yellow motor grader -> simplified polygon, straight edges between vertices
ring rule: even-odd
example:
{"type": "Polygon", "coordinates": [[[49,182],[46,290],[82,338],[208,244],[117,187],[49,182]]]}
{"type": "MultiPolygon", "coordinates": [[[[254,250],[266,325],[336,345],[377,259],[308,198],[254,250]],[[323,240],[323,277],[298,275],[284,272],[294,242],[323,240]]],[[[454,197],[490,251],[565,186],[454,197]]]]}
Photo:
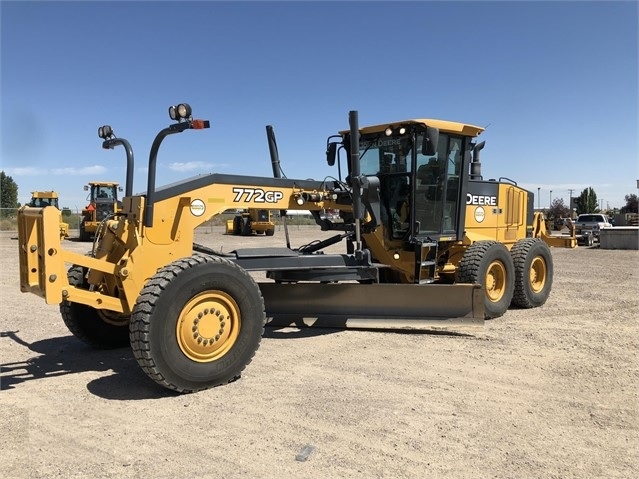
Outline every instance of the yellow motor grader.
{"type": "MultiPolygon", "coordinates": [[[[574,247],[570,239],[551,238],[545,231],[541,217],[533,215],[534,195],[507,179],[483,181],[479,153],[484,144],[474,142],[483,128],[455,122],[417,119],[359,128],[357,111],[349,112],[349,129],[327,138],[327,163],[338,168],[338,177],[316,181],[282,178],[272,126],[266,126],[274,177],[215,174],[201,175],[161,187],[155,187],[156,161],[160,145],[167,136],[188,130],[209,128],[209,121],[193,119],[187,103],[168,108],[174,123],[157,133],[149,154],[147,190],[134,196],[128,185],[121,209],[98,230],[91,255],[83,255],[65,250],[50,225],[58,221],[56,209],[23,207],[19,213],[20,290],[42,296],[48,304],[60,304],[61,317],[73,334],[93,347],[106,348],[130,344],[137,361],[148,376],[162,386],[185,393],[234,381],[250,361],[259,347],[265,324],[363,328],[458,330],[481,327],[485,319],[501,316],[511,306],[523,308],[542,306],[550,293],[554,263],[547,243],[574,247]],[[195,228],[228,209],[310,210],[321,230],[336,232],[328,238],[293,248],[286,233],[286,245],[222,252],[194,243],[195,228]],[[344,243],[343,254],[325,253],[325,247],[344,243]],[[267,280],[257,283],[250,272],[265,271],[267,280]],[[339,210],[339,221],[323,214],[324,210],[339,210]],[[342,155],[347,159],[347,175],[342,179],[342,155]]],[[[107,126],[98,129],[105,149],[124,144],[127,149],[127,185],[132,184],[133,164],[130,146],[107,126]]]]}
{"type": "Polygon", "coordinates": [[[271,212],[269,209],[259,209],[252,208],[243,210],[232,218],[226,221],[226,234],[235,235],[249,236],[254,233],[258,235],[263,234],[267,236],[273,236],[275,232],[275,224],[272,219],[271,212]]]}

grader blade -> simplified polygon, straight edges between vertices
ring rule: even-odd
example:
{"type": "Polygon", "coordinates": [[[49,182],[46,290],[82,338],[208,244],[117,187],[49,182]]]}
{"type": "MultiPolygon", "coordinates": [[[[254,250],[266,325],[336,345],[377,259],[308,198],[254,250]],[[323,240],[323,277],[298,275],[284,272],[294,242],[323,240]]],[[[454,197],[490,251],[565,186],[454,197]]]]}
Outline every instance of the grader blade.
{"type": "Polygon", "coordinates": [[[467,284],[443,285],[338,283],[334,284],[302,283],[289,284],[283,283],[259,283],[264,299],[268,326],[283,326],[368,329],[452,331],[463,332],[480,329],[484,323],[484,291],[479,285],[467,284]]]}

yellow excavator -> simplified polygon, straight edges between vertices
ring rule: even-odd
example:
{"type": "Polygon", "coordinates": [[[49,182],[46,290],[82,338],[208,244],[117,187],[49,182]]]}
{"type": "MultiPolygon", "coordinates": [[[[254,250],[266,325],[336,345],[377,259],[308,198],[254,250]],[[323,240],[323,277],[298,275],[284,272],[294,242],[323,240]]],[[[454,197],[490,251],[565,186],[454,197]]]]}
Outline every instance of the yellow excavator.
{"type": "MultiPolygon", "coordinates": [[[[501,316],[509,307],[530,308],[543,305],[552,289],[553,265],[549,245],[575,247],[571,238],[554,238],[545,231],[542,217],[533,213],[534,195],[507,178],[483,181],[479,159],[481,127],[449,121],[422,119],[401,121],[359,128],[358,111],[349,112],[349,128],[328,138],[326,156],[329,167],[337,164],[338,176],[320,180],[283,178],[272,127],[266,126],[274,177],[215,174],[201,175],[156,188],[156,159],[161,143],[168,135],[209,128],[209,121],[194,119],[188,103],[168,108],[172,123],[157,134],[149,153],[147,192],[134,196],[128,186],[121,209],[97,231],[91,256],[65,250],[50,225],[58,221],[55,209],[23,207],[18,214],[21,291],[41,295],[48,304],[59,304],[63,321],[76,337],[97,348],[130,345],[140,366],[150,378],[168,389],[189,393],[235,380],[250,361],[259,347],[265,324],[389,329],[472,330],[482,326],[485,319],[501,316]],[[227,209],[310,210],[321,230],[336,232],[327,238],[292,247],[287,233],[283,247],[241,248],[225,253],[194,243],[195,228],[227,209]],[[343,243],[343,253],[326,253],[325,247],[343,243]],[[264,271],[268,280],[257,283],[250,273],[264,271]],[[339,221],[324,214],[325,210],[339,211],[339,221]],[[342,161],[348,170],[342,179],[342,161]]],[[[123,145],[127,152],[127,185],[132,184],[133,162],[130,145],[107,126],[99,128],[103,149],[123,145]]]]}

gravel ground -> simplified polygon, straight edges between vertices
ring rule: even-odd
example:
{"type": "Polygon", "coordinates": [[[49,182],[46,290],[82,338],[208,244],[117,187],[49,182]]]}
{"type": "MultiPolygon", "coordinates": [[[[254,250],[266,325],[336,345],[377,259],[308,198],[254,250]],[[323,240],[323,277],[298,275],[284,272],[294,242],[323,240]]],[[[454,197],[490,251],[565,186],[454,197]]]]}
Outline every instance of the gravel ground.
{"type": "MultiPolygon", "coordinates": [[[[19,292],[16,236],[1,233],[0,401],[1,409],[0,476],[4,478],[286,478],[639,478],[639,294],[639,252],[593,248],[553,249],[555,272],[553,291],[543,308],[510,311],[503,317],[486,323],[484,330],[473,336],[365,331],[268,329],[253,361],[235,383],[194,394],[177,395],[156,385],[142,373],[129,349],[92,351],[67,332],[56,305],[46,305],[41,298],[19,292]]],[[[200,230],[197,242],[227,251],[239,246],[284,245],[284,234],[279,228],[274,237],[238,238],[224,235],[218,227],[200,230]]],[[[293,227],[290,240],[295,247],[323,234],[314,227],[293,227]]],[[[67,248],[82,252],[88,249],[86,242],[64,241],[67,248]]]]}

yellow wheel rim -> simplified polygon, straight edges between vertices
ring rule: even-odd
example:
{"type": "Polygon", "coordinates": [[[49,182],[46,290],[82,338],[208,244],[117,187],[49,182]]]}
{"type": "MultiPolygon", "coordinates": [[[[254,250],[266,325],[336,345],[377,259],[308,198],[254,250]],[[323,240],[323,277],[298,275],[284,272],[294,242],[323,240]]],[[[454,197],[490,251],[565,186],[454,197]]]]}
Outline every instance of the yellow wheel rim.
{"type": "Polygon", "coordinates": [[[130,315],[127,315],[108,310],[98,309],[97,312],[101,320],[108,324],[119,327],[123,327],[128,324],[130,319],[130,315]]]}
{"type": "Polygon", "coordinates": [[[491,302],[499,302],[505,293],[506,281],[506,271],[504,265],[498,261],[494,261],[489,266],[486,273],[485,289],[488,297],[491,302]]]}
{"type": "Polygon", "coordinates": [[[236,302],[226,293],[219,291],[208,291],[199,294],[192,298],[184,307],[178,319],[176,330],[177,341],[182,352],[190,359],[197,362],[210,362],[218,359],[226,354],[233,346],[237,340],[241,325],[240,312],[236,302]]]}
{"type": "Polygon", "coordinates": [[[531,289],[534,293],[538,293],[542,291],[545,285],[546,280],[547,276],[547,269],[545,261],[540,257],[535,257],[532,262],[529,272],[529,280],[531,289]]]}

